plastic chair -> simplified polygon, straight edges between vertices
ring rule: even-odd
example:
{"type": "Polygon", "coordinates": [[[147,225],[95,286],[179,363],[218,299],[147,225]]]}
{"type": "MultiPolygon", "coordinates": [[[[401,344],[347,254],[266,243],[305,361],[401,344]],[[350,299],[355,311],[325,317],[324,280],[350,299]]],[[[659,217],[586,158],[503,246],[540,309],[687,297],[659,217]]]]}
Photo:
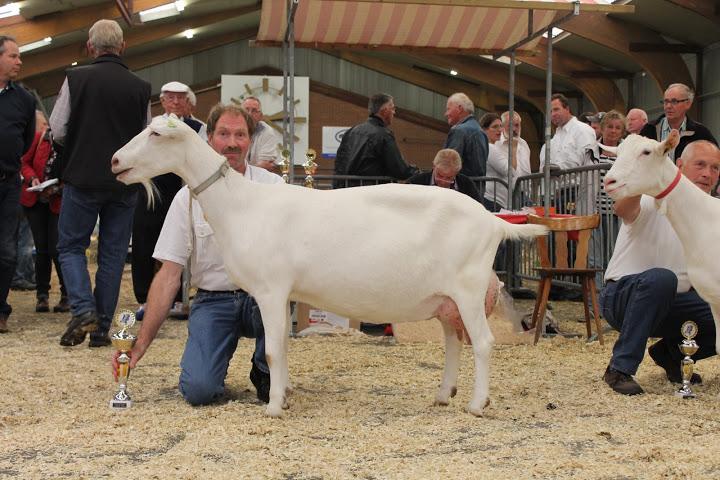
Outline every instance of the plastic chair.
{"type": "Polygon", "coordinates": [[[540,282],[532,319],[532,324],[535,328],[534,344],[537,344],[541,332],[543,328],[542,321],[545,316],[553,276],[566,275],[578,276],[581,280],[587,336],[589,340],[592,334],[589,307],[591,301],[593,310],[599,343],[604,344],[600,320],[595,279],[595,274],[603,269],[587,267],[589,241],[593,229],[597,228],[600,218],[598,214],[593,215],[552,218],[542,217],[534,215],[528,215],[527,222],[531,224],[540,224],[548,227],[554,238],[554,263],[552,259],[547,236],[537,237],[537,246],[540,259],[540,267],[535,269],[539,272],[540,282]],[[568,242],[576,243],[574,263],[568,254],[568,242]]]}

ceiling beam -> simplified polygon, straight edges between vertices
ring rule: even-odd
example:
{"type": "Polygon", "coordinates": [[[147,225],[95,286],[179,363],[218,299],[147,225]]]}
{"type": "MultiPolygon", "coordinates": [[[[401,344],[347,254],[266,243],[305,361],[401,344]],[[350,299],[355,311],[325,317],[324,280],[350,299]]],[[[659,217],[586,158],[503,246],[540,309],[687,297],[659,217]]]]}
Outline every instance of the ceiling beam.
{"type": "MultiPolygon", "coordinates": [[[[235,32],[230,32],[206,38],[196,38],[191,42],[182,41],[172,46],[164,46],[151,51],[135,55],[125,55],[123,59],[130,69],[135,71],[172,60],[252,37],[256,34],[257,29],[253,28],[235,32]]],[[[36,91],[42,98],[58,94],[65,76],[65,69],[60,69],[54,71],[22,79],[25,84],[36,91]]]]}
{"type": "MultiPolygon", "coordinates": [[[[129,48],[135,47],[179,34],[188,29],[197,28],[210,24],[217,23],[238,16],[257,11],[259,6],[251,5],[189,18],[170,23],[145,26],[131,30],[125,34],[125,40],[129,48]]],[[[55,70],[69,67],[72,62],[88,59],[84,41],[75,43],[33,54],[23,56],[23,64],[19,78],[30,77],[55,70]]]]}
{"type": "MultiPolygon", "coordinates": [[[[460,75],[467,77],[481,85],[488,85],[504,91],[508,90],[509,72],[509,66],[493,62],[457,55],[423,55],[410,57],[438,66],[446,71],[453,69],[458,71],[460,75]]],[[[530,90],[544,88],[545,82],[530,76],[516,73],[515,78],[515,95],[535,105],[540,111],[544,111],[544,104],[528,94],[530,90]]],[[[507,102],[506,95],[503,103],[507,102]]],[[[494,111],[494,108],[485,110],[494,111]]]]}
{"type": "Polygon", "coordinates": [[[579,70],[571,72],[571,76],[574,78],[594,78],[617,79],[630,79],[634,77],[634,73],[616,70],[579,70]]]}
{"type": "Polygon", "coordinates": [[[720,25],[720,4],[715,0],[665,0],[668,2],[698,14],[720,25]]]}
{"type": "Polygon", "coordinates": [[[355,51],[349,51],[319,50],[325,53],[378,72],[442,95],[449,96],[456,92],[465,92],[473,101],[477,107],[487,111],[492,111],[495,104],[506,102],[504,96],[480,87],[437,73],[419,70],[397,62],[384,60],[376,57],[361,54],[355,51]]]}
{"type": "MultiPolygon", "coordinates": [[[[77,8],[39,16],[35,19],[28,20],[3,28],[3,34],[15,37],[19,45],[23,45],[40,40],[48,36],[53,37],[79,30],[89,28],[96,21],[103,18],[116,19],[121,17],[118,11],[116,1],[111,1],[100,4],[77,8]]],[[[143,10],[168,3],[168,0],[133,0],[133,8],[138,11],[143,10]]]]}
{"type": "Polygon", "coordinates": [[[628,45],[631,52],[644,52],[667,53],[679,53],[677,54],[690,53],[695,54],[702,53],[702,48],[694,46],[683,44],[653,43],[632,42],[628,45]]]}
{"type": "MultiPolygon", "coordinates": [[[[626,103],[622,94],[616,83],[610,79],[600,78],[584,78],[573,76],[573,72],[584,71],[594,71],[601,70],[601,65],[582,57],[563,51],[557,47],[552,49],[552,65],[553,75],[557,75],[565,79],[585,95],[597,111],[608,111],[614,109],[622,112],[626,111],[626,103]]],[[[537,56],[519,56],[518,60],[545,71],[547,70],[547,58],[548,54],[547,39],[543,38],[536,46],[537,56]]]]}
{"type": "Polygon", "coordinates": [[[123,18],[128,26],[132,28],[133,22],[131,16],[133,12],[132,9],[132,0],[127,0],[128,4],[127,6],[125,3],[126,0],[115,0],[117,8],[123,18]]]}
{"type": "MultiPolygon", "coordinates": [[[[357,2],[381,3],[413,4],[447,6],[487,7],[520,9],[531,9],[561,11],[573,11],[574,7],[572,3],[558,2],[552,2],[533,0],[351,0],[357,2]]],[[[615,13],[634,13],[634,6],[628,5],[587,4],[583,3],[581,7],[581,11],[615,13]]],[[[341,3],[344,0],[334,0],[341,3]]]]}
{"type": "Polygon", "coordinates": [[[566,31],[621,53],[632,59],[637,63],[654,79],[659,90],[663,91],[669,84],[680,82],[692,87],[694,83],[687,66],[679,54],[670,53],[636,52],[629,50],[630,43],[666,43],[659,34],[641,25],[628,22],[602,14],[586,13],[565,22],[561,27],[566,31]]]}

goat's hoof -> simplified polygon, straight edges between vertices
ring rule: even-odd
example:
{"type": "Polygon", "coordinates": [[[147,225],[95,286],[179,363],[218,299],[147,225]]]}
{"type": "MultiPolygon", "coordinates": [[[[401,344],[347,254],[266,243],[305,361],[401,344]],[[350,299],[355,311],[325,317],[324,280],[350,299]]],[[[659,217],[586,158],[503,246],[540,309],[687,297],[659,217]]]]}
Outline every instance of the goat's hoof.
{"type": "Polygon", "coordinates": [[[446,400],[444,400],[436,399],[434,402],[434,406],[448,406],[449,404],[450,403],[446,400]]]}
{"type": "Polygon", "coordinates": [[[471,402],[468,406],[468,412],[477,417],[483,417],[483,412],[486,406],[487,407],[490,403],[490,402],[489,398],[486,398],[486,399],[483,406],[481,407],[474,406],[474,402],[471,402]]]}
{"type": "Polygon", "coordinates": [[[450,395],[451,398],[455,397],[457,393],[457,387],[452,387],[450,395]]]}
{"type": "Polygon", "coordinates": [[[268,404],[267,408],[266,409],[266,415],[272,418],[281,418],[282,416],[283,410],[282,405],[276,405],[268,404]]]}

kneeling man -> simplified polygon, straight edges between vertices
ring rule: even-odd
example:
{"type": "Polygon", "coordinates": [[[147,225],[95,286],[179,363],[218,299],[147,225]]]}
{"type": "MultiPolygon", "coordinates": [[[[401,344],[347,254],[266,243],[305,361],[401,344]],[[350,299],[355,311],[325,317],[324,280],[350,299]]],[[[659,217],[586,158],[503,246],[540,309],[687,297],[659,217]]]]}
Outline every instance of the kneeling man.
{"type": "MultiPolygon", "coordinates": [[[[270,378],[265,356],[264,331],[258,306],[250,295],[230,282],[225,271],[219,247],[214,240],[213,231],[207,223],[197,199],[192,201],[192,226],[189,222],[189,190],[187,186],[179,191],[171,205],[152,256],[163,264],[151,283],[143,321],[131,354],[130,368],[134,368],[152,342],[167,316],[181,283],[182,271],[191,255],[191,283],[198,288],[189,316],[188,337],[181,363],[179,389],[186,401],[193,405],[207,404],[219,399],[224,392],[224,382],[230,361],[235,351],[240,337],[256,338],[256,348],[253,357],[250,378],[257,390],[258,399],[266,403],[269,399],[270,378]]],[[[207,123],[208,142],[215,151],[225,156],[230,166],[250,180],[262,183],[283,183],[282,178],[264,169],[247,164],[246,158],[255,123],[251,116],[239,106],[217,104],[210,112],[207,123]]],[[[116,373],[118,351],[112,361],[116,373]]]]}
{"type": "MultiPolygon", "coordinates": [[[[648,337],[660,337],[659,341],[649,347],[648,352],[655,363],[664,369],[668,379],[675,383],[681,382],[680,363],[682,356],[677,345],[682,341],[681,326],[686,320],[693,320],[700,331],[695,339],[700,348],[692,359],[699,360],[715,354],[715,327],[710,307],[695,291],[689,281],[683,248],[667,218],[658,211],[655,198],[644,195],[619,200],[614,204],[615,212],[622,221],[614,251],[605,274],[606,285],[600,297],[603,316],[620,334],[613,348],[613,354],[603,378],[614,391],[627,395],[643,394],[643,389],[633,378],[643,358],[648,337]]],[[[706,193],[710,193],[718,181],[720,170],[720,149],[710,142],[701,140],[688,145],[676,163],[684,175],[706,193]]],[[[693,374],[691,383],[701,383],[700,375],[693,374]]]]}

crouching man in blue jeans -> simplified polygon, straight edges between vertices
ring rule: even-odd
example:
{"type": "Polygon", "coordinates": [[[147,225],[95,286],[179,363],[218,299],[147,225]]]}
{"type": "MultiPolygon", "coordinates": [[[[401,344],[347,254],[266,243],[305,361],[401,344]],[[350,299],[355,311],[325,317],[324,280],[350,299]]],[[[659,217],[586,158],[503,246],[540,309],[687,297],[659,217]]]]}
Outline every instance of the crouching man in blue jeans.
{"type": "MultiPolygon", "coordinates": [[[[658,341],[648,348],[648,353],[655,363],[664,369],[668,380],[674,383],[681,383],[680,363],[683,356],[677,347],[682,342],[681,327],[686,320],[693,320],[698,326],[697,342],[700,348],[692,358],[698,360],[715,355],[715,327],[710,307],[695,291],[689,281],[683,248],[667,218],[658,211],[655,198],[643,195],[620,200],[615,203],[615,212],[622,221],[614,251],[605,274],[606,285],[600,297],[603,316],[611,326],[620,332],[613,349],[612,357],[603,378],[614,391],[626,395],[642,394],[643,390],[633,377],[642,361],[648,337],[660,337],[658,341]]],[[[708,194],[717,183],[720,172],[720,150],[712,143],[700,140],[688,145],[676,163],[682,173],[697,186],[708,194]]],[[[695,372],[690,383],[702,383],[701,377],[695,372]]]]}
{"type": "MultiPolygon", "coordinates": [[[[198,288],[190,313],[188,325],[188,337],[181,363],[179,389],[186,401],[193,405],[204,405],[218,400],[224,394],[224,383],[230,361],[236,349],[240,337],[256,338],[256,347],[253,357],[250,378],[256,388],[258,399],[269,403],[270,376],[265,357],[264,331],[258,306],[250,295],[230,282],[224,268],[219,247],[215,242],[213,231],[205,220],[199,202],[192,200],[192,225],[189,225],[190,191],[187,186],[178,192],[171,205],[152,256],[163,263],[153,280],[149,291],[143,322],[131,353],[130,367],[134,368],[145,353],[167,316],[181,283],[182,272],[187,260],[191,260],[191,284],[198,288]]],[[[239,107],[218,105],[211,110],[207,123],[208,142],[215,151],[225,156],[230,166],[250,180],[262,183],[283,183],[282,178],[264,169],[246,164],[246,156],[255,125],[251,116],[239,107]]],[[[117,351],[113,358],[114,372],[117,372],[117,351]]],[[[200,194],[198,186],[191,186],[195,195],[200,194]]]]}

